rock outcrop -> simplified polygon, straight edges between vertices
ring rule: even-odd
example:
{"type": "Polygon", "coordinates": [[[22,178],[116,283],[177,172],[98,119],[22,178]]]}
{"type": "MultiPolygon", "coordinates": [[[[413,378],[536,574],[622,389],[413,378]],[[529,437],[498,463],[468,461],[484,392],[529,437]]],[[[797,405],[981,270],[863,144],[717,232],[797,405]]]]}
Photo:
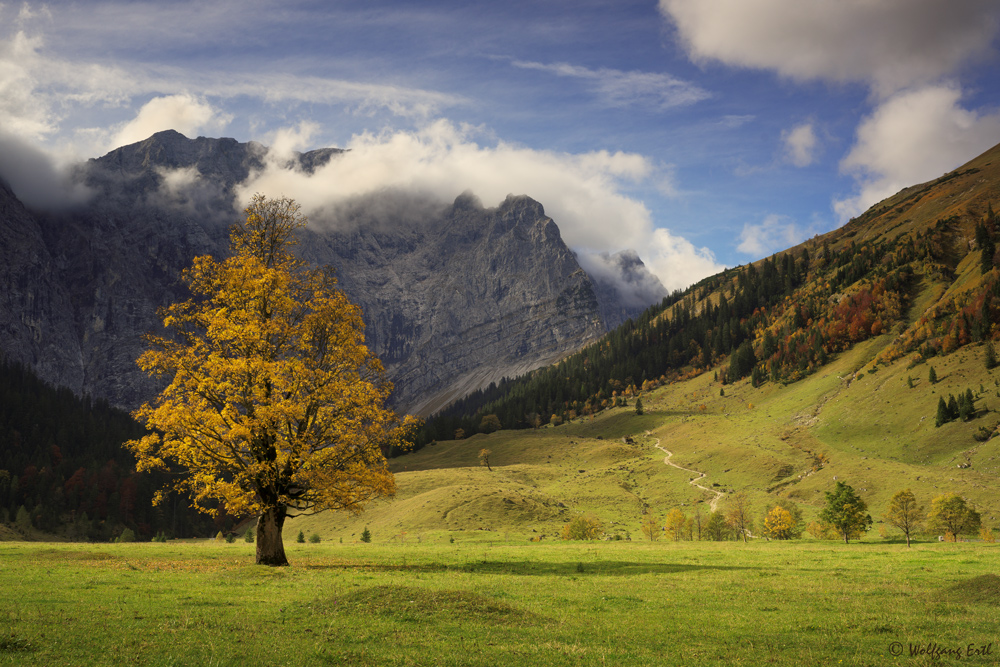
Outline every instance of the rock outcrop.
{"type": "MultiPolygon", "coordinates": [[[[320,219],[311,224],[299,252],[311,262],[335,266],[342,288],[364,311],[368,343],[382,359],[396,388],[393,400],[400,409],[425,414],[474,389],[552,361],[604,333],[606,329],[594,282],[562,241],[558,229],[539,203],[527,197],[510,197],[496,208],[484,208],[473,195],[462,195],[451,205],[420,200],[402,193],[381,194],[376,215],[371,202],[359,201],[339,211],[336,225],[320,219]]],[[[28,212],[8,189],[0,189],[0,283],[4,298],[0,347],[7,356],[32,366],[45,380],[131,408],[154,395],[158,386],[134,365],[143,345],[142,334],[158,329],[157,308],[185,297],[179,275],[196,255],[225,253],[229,227],[239,216],[234,188],[264,164],[265,147],[228,139],[189,139],[175,132],[160,132],[146,141],[117,149],[78,168],[77,177],[93,192],[88,205],[59,213],[28,212]]],[[[326,149],[294,156],[298,168],[311,172],[341,151],[326,149]]],[[[616,300],[605,280],[600,289],[605,299],[616,300]]]]}

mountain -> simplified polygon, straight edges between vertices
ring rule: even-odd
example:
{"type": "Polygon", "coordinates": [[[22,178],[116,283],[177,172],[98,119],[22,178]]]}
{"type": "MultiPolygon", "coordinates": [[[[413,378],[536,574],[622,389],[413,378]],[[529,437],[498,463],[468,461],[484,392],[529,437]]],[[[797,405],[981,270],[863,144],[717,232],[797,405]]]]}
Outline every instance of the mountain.
{"type": "Polygon", "coordinates": [[[878,341],[879,351],[862,369],[867,373],[906,357],[915,365],[1000,336],[1000,275],[996,250],[1000,227],[995,211],[1000,205],[1000,149],[998,145],[964,166],[933,181],[904,189],[839,229],[752,264],[726,270],[664,300],[581,351],[518,380],[475,392],[429,421],[422,440],[448,439],[460,427],[467,435],[476,432],[484,415],[496,414],[505,428],[560,422],[612,408],[649,389],[695,377],[712,369],[723,385],[749,378],[753,386],[793,383],[821,370],[837,356],[866,341],[878,341]]]}
{"type": "MultiPolygon", "coordinates": [[[[496,208],[486,208],[470,193],[449,204],[392,191],[346,204],[335,222],[319,218],[307,229],[299,247],[305,259],[336,268],[342,289],[364,310],[367,338],[396,386],[392,401],[402,410],[424,414],[442,407],[452,399],[560,358],[606,331],[607,302],[619,300],[606,275],[599,289],[563,242],[556,224],[528,197],[510,197],[496,208]]],[[[4,298],[1,349],[9,359],[27,364],[46,381],[131,409],[154,395],[158,386],[135,366],[144,333],[157,330],[156,308],[185,297],[178,277],[196,255],[225,253],[230,223],[239,218],[236,188],[264,166],[268,150],[260,144],[202,137],[192,140],[168,130],[78,166],[74,178],[92,193],[87,204],[53,212],[29,211],[8,188],[0,186],[0,277],[4,298]]],[[[293,155],[288,167],[310,172],[343,153],[334,148],[293,155]]],[[[633,294],[618,318],[641,311],[633,294]]]]}

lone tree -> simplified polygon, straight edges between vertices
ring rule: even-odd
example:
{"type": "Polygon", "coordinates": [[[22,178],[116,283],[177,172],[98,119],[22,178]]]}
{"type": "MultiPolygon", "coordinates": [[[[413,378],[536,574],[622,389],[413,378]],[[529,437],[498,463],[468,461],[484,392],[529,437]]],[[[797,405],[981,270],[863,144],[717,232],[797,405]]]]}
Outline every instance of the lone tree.
{"type": "Polygon", "coordinates": [[[979,513],[967,504],[963,498],[954,492],[948,492],[932,500],[928,519],[931,527],[943,530],[951,540],[958,541],[960,534],[965,533],[974,533],[980,529],[981,523],[981,518],[979,513]]]}
{"type": "Polygon", "coordinates": [[[892,498],[884,518],[892,525],[903,532],[906,538],[907,547],[910,547],[911,535],[920,525],[923,509],[909,488],[896,493],[892,498]]]}
{"type": "Polygon", "coordinates": [[[851,537],[856,538],[869,529],[872,524],[872,519],[868,512],[866,503],[856,494],[851,486],[839,480],[832,492],[826,492],[827,506],[819,515],[822,520],[833,526],[844,539],[846,545],[851,537]]]}
{"type": "Polygon", "coordinates": [[[747,538],[752,529],[752,506],[749,496],[744,492],[735,493],[731,498],[731,502],[726,512],[725,517],[727,525],[738,535],[742,536],[743,541],[747,543],[747,538]]]}
{"type": "Polygon", "coordinates": [[[487,466],[488,471],[492,472],[489,461],[489,458],[492,453],[490,449],[484,448],[480,450],[478,455],[480,466],[487,466]]]}
{"type": "MultiPolygon", "coordinates": [[[[220,261],[208,256],[198,257],[182,276],[193,298],[160,310],[171,337],[148,336],[149,349],[136,361],[145,372],[166,378],[170,383],[151,404],[144,404],[135,414],[153,433],[125,444],[137,457],[137,470],[162,469],[180,473],[175,489],[190,493],[193,506],[213,516],[222,509],[233,515],[257,515],[256,563],[274,566],[287,565],[281,533],[286,517],[330,509],[359,512],[370,499],[395,493],[395,483],[383,454],[391,446],[403,446],[418,421],[412,417],[401,419],[384,405],[392,389],[377,358],[365,347],[361,310],[348,301],[328,269],[313,268],[290,254],[295,232],[306,224],[297,204],[288,198],[269,199],[257,194],[246,210],[246,220],[231,229],[230,258],[220,261]]],[[[153,502],[164,499],[161,490],[153,502]]]]}

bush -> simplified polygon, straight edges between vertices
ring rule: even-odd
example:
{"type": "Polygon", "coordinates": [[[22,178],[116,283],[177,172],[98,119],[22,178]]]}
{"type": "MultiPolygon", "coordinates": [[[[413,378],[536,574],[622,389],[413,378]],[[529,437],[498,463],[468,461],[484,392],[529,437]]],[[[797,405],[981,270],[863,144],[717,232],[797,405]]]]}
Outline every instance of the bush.
{"type": "Polygon", "coordinates": [[[255,540],[255,527],[251,526],[251,527],[247,529],[246,533],[244,535],[244,542],[252,544],[255,540]]]}
{"type": "Polygon", "coordinates": [[[228,543],[234,543],[236,539],[235,533],[231,532],[230,532],[226,534],[225,541],[228,543]]]}
{"type": "Polygon", "coordinates": [[[115,541],[121,543],[131,542],[135,542],[136,540],[134,532],[130,528],[126,527],[122,532],[120,536],[115,541]]]}
{"type": "Polygon", "coordinates": [[[370,543],[372,538],[371,537],[371,533],[368,527],[366,526],[360,537],[361,541],[365,543],[370,543]]]}
{"type": "Polygon", "coordinates": [[[313,533],[309,538],[310,543],[319,543],[321,542],[321,538],[319,534],[317,533],[313,533]]]}
{"type": "Polygon", "coordinates": [[[300,530],[297,536],[296,541],[298,543],[305,543],[306,539],[305,538],[304,531],[300,530]]]}
{"type": "Polygon", "coordinates": [[[593,540],[598,538],[603,530],[603,526],[599,519],[589,516],[578,516],[569,523],[564,526],[562,533],[562,539],[567,540],[593,540]]]}

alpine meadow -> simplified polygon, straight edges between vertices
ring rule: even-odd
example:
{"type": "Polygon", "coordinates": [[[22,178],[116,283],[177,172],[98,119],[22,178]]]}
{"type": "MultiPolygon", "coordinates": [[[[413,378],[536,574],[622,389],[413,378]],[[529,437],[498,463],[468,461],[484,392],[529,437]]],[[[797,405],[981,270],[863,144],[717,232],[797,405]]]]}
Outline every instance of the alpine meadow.
{"type": "Polygon", "coordinates": [[[0,537],[0,665],[428,666],[1000,665],[1000,133],[1000,10],[994,1],[888,0],[805,4],[788,0],[661,0],[643,3],[308,3],[204,5],[84,0],[71,6],[0,5],[0,537]]]}

